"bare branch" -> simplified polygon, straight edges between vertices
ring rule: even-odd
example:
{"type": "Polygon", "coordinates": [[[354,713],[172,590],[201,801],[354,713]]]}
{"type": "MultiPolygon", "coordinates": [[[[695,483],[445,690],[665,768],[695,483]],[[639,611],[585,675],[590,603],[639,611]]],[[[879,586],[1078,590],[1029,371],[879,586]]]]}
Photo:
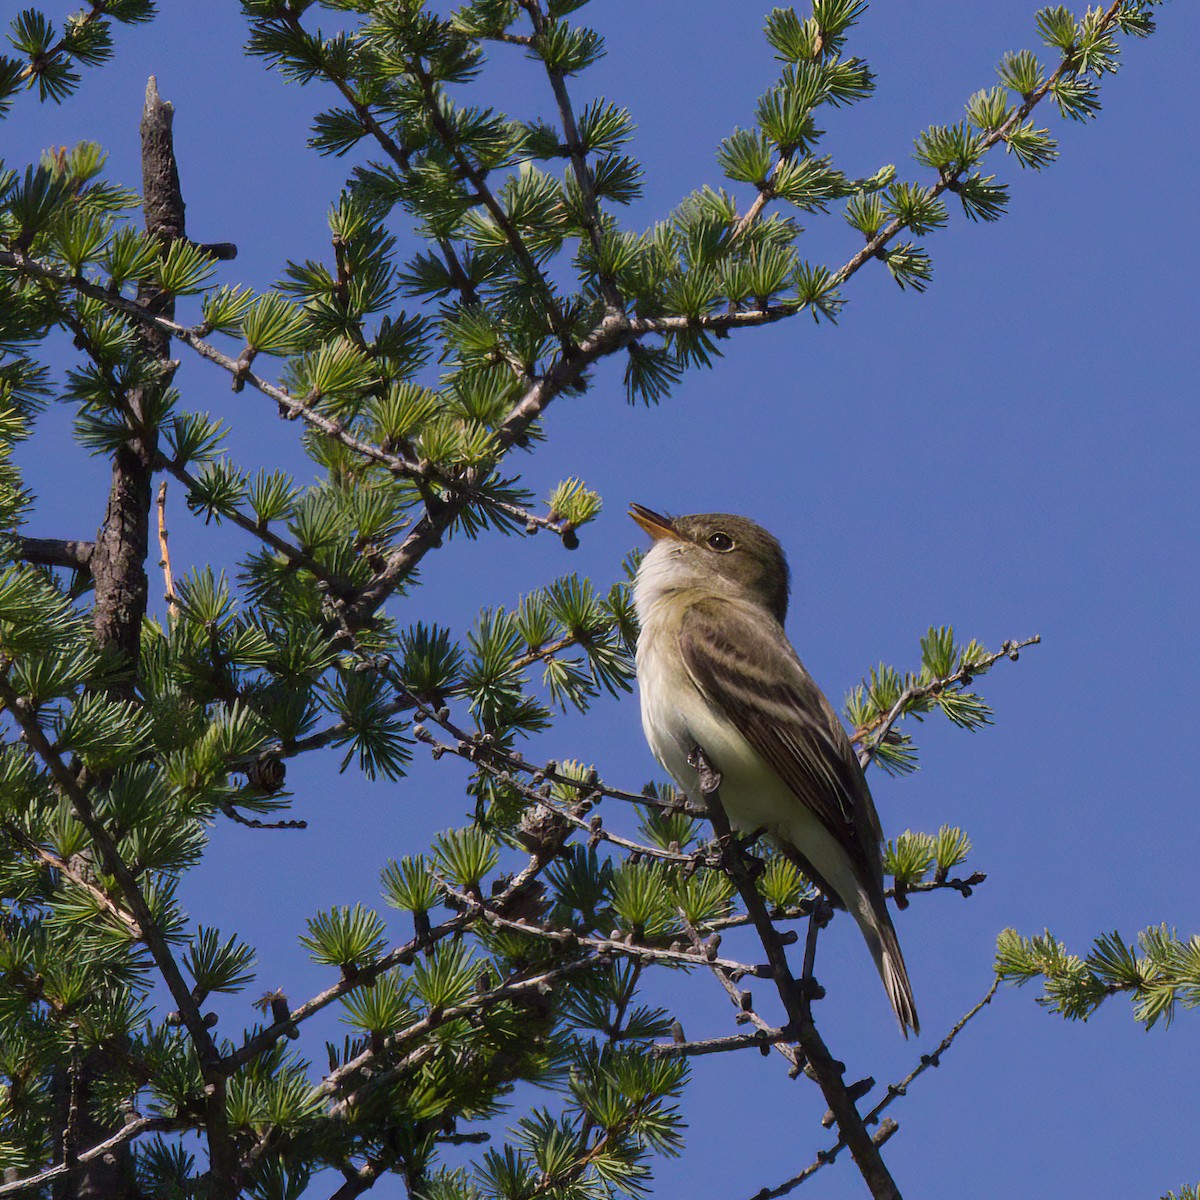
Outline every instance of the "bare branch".
{"type": "Polygon", "coordinates": [[[792,975],[781,936],[773,924],[719,799],[720,776],[711,766],[700,746],[696,748],[693,759],[698,768],[701,790],[730,875],[751,918],[771,966],[776,988],[787,1014],[789,1031],[793,1032],[858,1167],[875,1200],[900,1200],[900,1193],[862,1119],[842,1077],[844,1066],[833,1058],[817,1030],[811,1012],[810,990],[792,975]]]}
{"type": "Polygon", "coordinates": [[[160,483],[157,495],[157,520],[158,538],[161,558],[160,563],[164,576],[165,595],[167,600],[169,620],[173,620],[179,615],[179,604],[175,593],[166,522],[166,508],[167,482],[164,478],[160,483]]]}
{"type": "Polygon", "coordinates": [[[657,1043],[644,1047],[643,1052],[653,1057],[694,1057],[752,1048],[766,1054],[770,1046],[790,1040],[792,1035],[788,1030],[772,1029],[768,1027],[748,1034],[741,1034],[696,1041],[657,1043]]]}
{"type": "Polygon", "coordinates": [[[302,830],[307,829],[309,823],[305,820],[281,820],[268,822],[246,816],[237,809],[233,803],[222,805],[221,811],[228,817],[236,823],[246,827],[261,830],[302,830]]]}
{"type": "Polygon", "coordinates": [[[100,1159],[145,1133],[156,1132],[169,1132],[189,1128],[188,1123],[173,1118],[157,1117],[139,1118],[131,1120],[109,1138],[75,1155],[73,1164],[62,1163],[25,1178],[8,1180],[0,1185],[0,1197],[15,1195],[41,1188],[51,1182],[69,1177],[81,1167],[100,1159]]]}
{"type": "MultiPolygon", "coordinates": [[[[969,1022],[992,1002],[1001,981],[997,978],[986,993],[949,1031],[932,1053],[922,1055],[917,1066],[899,1083],[889,1085],[883,1098],[863,1116],[863,1121],[866,1126],[875,1123],[886,1108],[897,1098],[906,1095],[908,1087],[914,1080],[931,1067],[940,1066],[940,1057],[947,1050],[969,1022]]],[[[822,1167],[834,1161],[847,1142],[840,1136],[832,1147],[819,1153],[813,1162],[792,1178],[773,1188],[763,1188],[749,1200],[775,1200],[788,1194],[812,1176],[822,1167]]],[[[889,1135],[896,1127],[893,1121],[889,1135]]]]}
{"type": "MultiPolygon", "coordinates": [[[[754,1025],[759,1036],[769,1037],[774,1029],[754,1008],[751,994],[737,986],[733,980],[719,967],[713,967],[713,974],[726,992],[731,1002],[740,1014],[739,1021],[744,1020],[754,1025]]],[[[771,1042],[775,1049],[789,1064],[789,1072],[793,1077],[799,1074],[804,1062],[803,1056],[794,1045],[795,1038],[792,1029],[786,1028],[787,1038],[771,1042]]],[[[683,918],[683,926],[690,941],[698,951],[703,951],[705,942],[690,922],[683,918]]]]}
{"type": "Polygon", "coordinates": [[[910,894],[945,890],[954,890],[966,899],[973,894],[973,889],[987,879],[986,873],[975,872],[965,878],[953,878],[926,880],[886,889],[885,896],[896,899],[900,908],[906,907],[906,903],[899,903],[910,894]]]}
{"type": "Polygon", "coordinates": [[[88,572],[95,547],[93,542],[26,537],[18,536],[14,538],[17,557],[32,564],[65,568],[83,572],[88,572]]]}

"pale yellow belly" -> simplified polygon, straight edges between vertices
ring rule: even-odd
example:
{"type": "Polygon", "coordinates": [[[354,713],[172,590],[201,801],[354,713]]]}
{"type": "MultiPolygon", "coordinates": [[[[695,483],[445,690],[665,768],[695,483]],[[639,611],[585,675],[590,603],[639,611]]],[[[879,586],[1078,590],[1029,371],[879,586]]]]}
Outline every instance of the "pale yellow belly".
{"type": "Polygon", "coordinates": [[[697,770],[687,760],[692,750],[698,745],[721,776],[720,799],[731,824],[743,833],[761,830],[796,849],[838,894],[834,899],[846,902],[861,890],[847,855],[827,829],[758,754],[732,723],[715,710],[696,688],[678,656],[655,654],[644,637],[637,654],[643,728],[654,755],[679,785],[697,804],[702,804],[697,770]]]}

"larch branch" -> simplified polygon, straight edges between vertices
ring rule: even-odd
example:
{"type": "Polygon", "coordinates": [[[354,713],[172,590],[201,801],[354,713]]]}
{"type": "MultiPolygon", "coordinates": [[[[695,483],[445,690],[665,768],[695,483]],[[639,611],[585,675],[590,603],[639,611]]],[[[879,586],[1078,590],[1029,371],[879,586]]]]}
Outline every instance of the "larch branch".
{"type": "Polygon", "coordinates": [[[863,1178],[875,1200],[900,1200],[900,1193],[867,1129],[843,1078],[844,1067],[832,1057],[812,1018],[810,997],[803,982],[793,977],[779,931],[775,928],[735,838],[719,797],[720,776],[707,760],[702,746],[695,748],[693,760],[697,766],[702,794],[719,843],[725,854],[729,874],[750,916],[773,971],[775,986],[788,1017],[788,1023],[831,1110],[863,1178]]]}
{"type": "Polygon", "coordinates": [[[885,715],[852,732],[851,741],[860,744],[858,755],[860,765],[865,769],[873,759],[892,728],[915,701],[934,696],[960,683],[967,683],[976,676],[983,674],[1002,658],[1016,661],[1022,649],[1042,642],[1039,634],[1020,641],[1005,641],[999,651],[964,664],[955,671],[946,676],[906,688],[885,715]]]}
{"type": "MultiPolygon", "coordinates": [[[[592,174],[587,161],[587,152],[580,137],[564,74],[546,63],[546,70],[556,101],[563,127],[566,148],[583,203],[587,235],[594,254],[599,262],[603,248],[602,231],[603,221],[592,174]]],[[[535,48],[546,27],[546,18],[538,0],[519,0],[529,16],[536,33],[530,44],[535,48]]],[[[601,271],[598,276],[602,295],[610,308],[620,310],[624,308],[622,297],[611,274],[601,271]]]]}
{"type": "MultiPolygon", "coordinates": [[[[940,1058],[972,1019],[992,1002],[1001,981],[996,979],[987,992],[949,1031],[933,1051],[922,1055],[918,1065],[898,1083],[889,1085],[885,1094],[863,1117],[864,1124],[870,1125],[878,1121],[883,1111],[896,1099],[905,1095],[910,1084],[929,1068],[940,1066],[940,1058]]],[[[812,1177],[820,1168],[834,1161],[846,1144],[844,1137],[839,1137],[832,1147],[823,1151],[801,1172],[774,1188],[763,1188],[752,1196],[749,1200],[778,1200],[812,1177]]]]}

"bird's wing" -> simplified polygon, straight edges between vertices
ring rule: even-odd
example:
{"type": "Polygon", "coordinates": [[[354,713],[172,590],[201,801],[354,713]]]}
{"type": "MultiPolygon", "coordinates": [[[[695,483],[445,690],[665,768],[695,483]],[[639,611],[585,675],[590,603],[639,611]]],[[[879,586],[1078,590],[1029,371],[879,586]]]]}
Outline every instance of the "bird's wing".
{"type": "Polygon", "coordinates": [[[867,880],[881,878],[879,819],[853,748],[835,711],[781,634],[781,630],[769,615],[726,600],[706,600],[690,606],[680,626],[680,652],[692,679],[711,704],[728,716],[803,805],[813,812],[848,854],[867,880]]]}

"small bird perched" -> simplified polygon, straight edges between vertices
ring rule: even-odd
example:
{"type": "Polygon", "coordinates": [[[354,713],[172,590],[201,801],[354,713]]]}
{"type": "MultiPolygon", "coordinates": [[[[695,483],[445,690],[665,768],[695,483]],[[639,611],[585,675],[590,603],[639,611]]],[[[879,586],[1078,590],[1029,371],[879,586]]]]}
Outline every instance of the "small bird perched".
{"type": "Polygon", "coordinates": [[[654,755],[687,794],[699,799],[699,775],[693,759],[698,747],[721,778],[720,799],[731,824],[744,831],[764,830],[834,905],[849,910],[862,930],[904,1034],[920,1027],[905,964],[885,903],[879,818],[855,751],[837,714],[798,658],[784,631],[790,575],[782,548],[772,535],[745,517],[720,513],[666,517],[634,503],[630,515],[654,540],[637,573],[633,596],[641,628],[636,658],[643,728],[654,755]]]}

